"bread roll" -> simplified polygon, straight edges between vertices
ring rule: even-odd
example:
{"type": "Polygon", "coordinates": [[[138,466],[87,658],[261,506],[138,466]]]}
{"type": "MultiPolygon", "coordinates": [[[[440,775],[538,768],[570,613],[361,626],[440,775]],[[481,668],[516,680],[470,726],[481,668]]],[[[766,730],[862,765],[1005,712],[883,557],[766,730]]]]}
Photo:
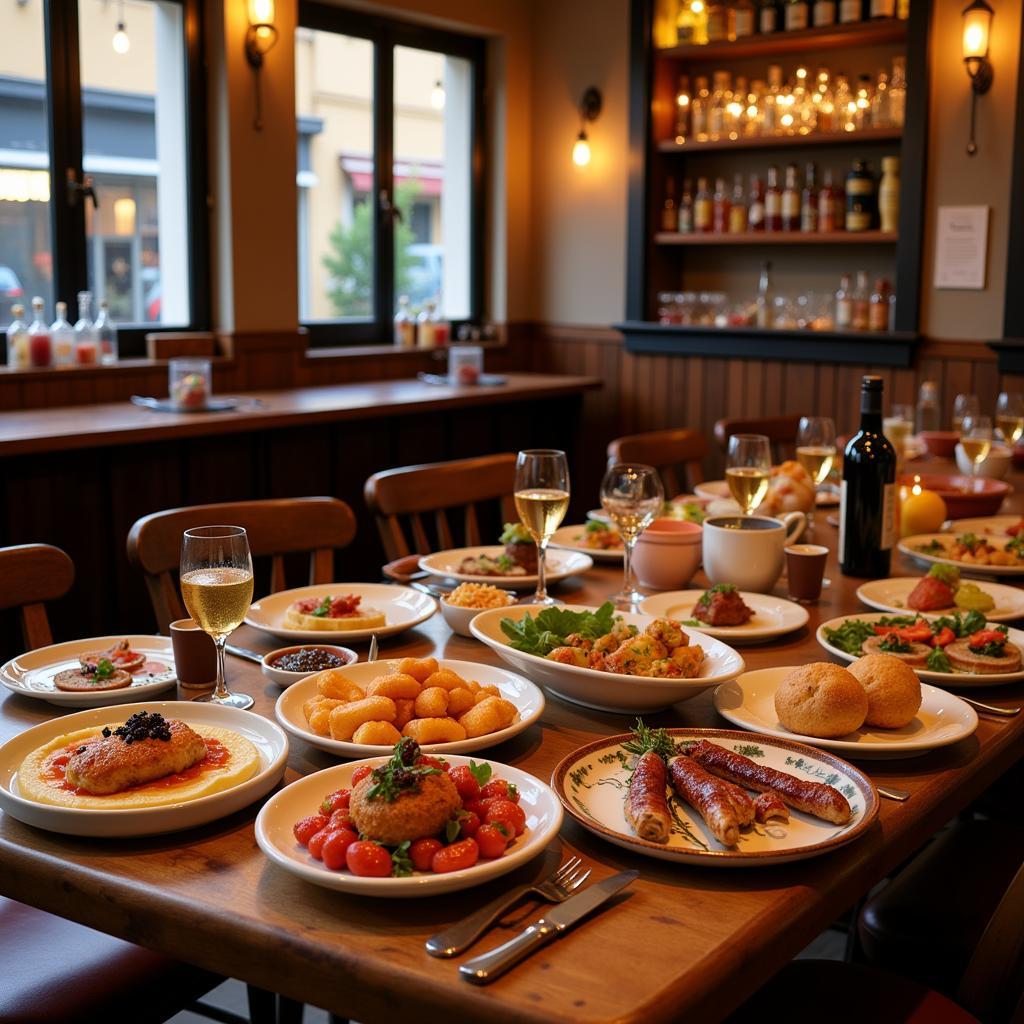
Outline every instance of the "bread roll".
{"type": "Polygon", "coordinates": [[[910,666],[900,659],[884,653],[874,653],[862,657],[849,666],[849,671],[865,689],[868,699],[868,709],[865,721],[867,725],[882,728],[901,728],[913,721],[921,706],[922,696],[920,681],[910,666]]]}
{"type": "Polygon", "coordinates": [[[775,694],[775,709],[781,723],[790,732],[821,738],[838,738],[855,731],[863,725],[868,711],[868,698],[866,690],[848,670],[831,663],[814,663],[793,669],[786,675],[775,694]]]}

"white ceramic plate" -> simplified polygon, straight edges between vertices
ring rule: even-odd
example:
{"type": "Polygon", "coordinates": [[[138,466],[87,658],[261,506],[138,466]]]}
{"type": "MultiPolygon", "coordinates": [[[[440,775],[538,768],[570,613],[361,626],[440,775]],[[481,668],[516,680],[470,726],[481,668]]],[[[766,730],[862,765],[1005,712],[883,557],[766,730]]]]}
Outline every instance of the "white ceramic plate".
{"type": "MultiPolygon", "coordinates": [[[[516,705],[520,712],[517,720],[507,728],[487,735],[450,743],[422,745],[423,752],[442,754],[453,753],[467,753],[496,745],[526,729],[539,718],[545,704],[543,693],[536,685],[517,675],[497,667],[455,660],[440,660],[440,667],[450,669],[467,680],[474,680],[482,685],[496,685],[504,698],[516,705]]],[[[316,734],[310,730],[303,711],[303,703],[318,693],[315,678],[311,676],[285,690],[276,702],[275,713],[278,721],[287,731],[324,751],[346,758],[355,758],[387,753],[392,748],[339,741],[316,734]]],[[[339,671],[364,689],[375,678],[397,667],[398,659],[350,665],[339,671]]]]}
{"type": "MultiPolygon", "coordinates": [[[[787,634],[805,625],[809,617],[808,611],[801,604],[772,596],[741,591],[739,595],[755,614],[743,626],[712,626],[701,623],[693,628],[712,636],[735,644],[752,643],[787,634]]],[[[656,617],[668,617],[681,621],[690,621],[693,608],[704,591],[690,590],[664,592],[645,599],[639,606],[641,612],[656,617]]]]}
{"type": "MultiPolygon", "coordinates": [[[[516,768],[491,761],[493,776],[514,783],[520,791],[520,805],[526,813],[527,829],[500,859],[479,861],[471,868],[444,874],[416,873],[407,877],[372,878],[355,876],[346,870],[334,871],[327,869],[295,841],[292,830],[296,821],[315,812],[323,797],[337,789],[349,786],[354,769],[362,765],[375,766],[386,761],[387,757],[378,757],[328,768],[294,782],[273,796],[260,811],[255,824],[256,840],[263,852],[280,867],[311,883],[332,889],[356,894],[398,898],[428,896],[470,888],[507,873],[540,854],[557,834],[563,817],[561,804],[550,788],[532,776],[516,768]]],[[[454,766],[469,764],[470,758],[453,754],[445,758],[454,766]]]]}
{"type": "Polygon", "coordinates": [[[987,517],[947,520],[943,525],[943,532],[956,535],[967,533],[974,533],[980,536],[989,536],[1005,538],[1011,536],[1005,531],[1010,527],[1018,525],[1024,517],[1011,515],[996,515],[987,517]]]}
{"type": "Polygon", "coordinates": [[[146,702],[143,709],[195,725],[210,725],[232,730],[252,742],[259,752],[260,768],[256,775],[224,791],[181,803],[142,809],[80,809],[41,804],[20,795],[17,785],[17,772],[26,755],[58,736],[84,728],[122,722],[142,709],[137,704],[93,709],[59,717],[24,731],[0,747],[0,809],[27,824],[59,833],[106,838],[144,836],[180,831],[226,817],[265,795],[279,782],[285,770],[289,740],[278,725],[256,714],[214,704],[184,701],[146,702]]]}
{"type": "Polygon", "coordinates": [[[110,706],[145,700],[175,684],[176,680],[171,641],[167,636],[123,635],[91,638],[66,642],[36,649],[8,661],[0,670],[0,682],[10,690],[23,696],[40,699],[59,706],[81,708],[110,706]],[[114,690],[103,690],[90,693],[57,690],[53,682],[56,673],[79,666],[79,655],[108,648],[126,638],[132,648],[152,656],[153,660],[166,666],[167,671],[154,674],[137,672],[128,686],[114,690]]]}
{"type": "MultiPolygon", "coordinates": [[[[459,572],[459,567],[464,559],[484,555],[494,560],[504,552],[504,546],[498,545],[469,547],[438,552],[421,557],[418,564],[421,569],[434,575],[462,582],[488,583],[497,587],[520,590],[535,589],[537,582],[536,574],[509,576],[490,576],[472,575],[459,572]]],[[[548,585],[593,568],[593,559],[586,553],[557,551],[548,553],[546,578],[548,585]]]]}
{"type": "Polygon", "coordinates": [[[579,552],[597,561],[622,563],[623,557],[623,550],[603,550],[586,547],[578,539],[586,530],[585,524],[575,525],[561,527],[552,534],[549,547],[579,552]]]}
{"type": "MultiPolygon", "coordinates": [[[[920,679],[945,687],[962,688],[984,688],[1002,685],[1024,680],[1024,670],[1011,673],[990,674],[948,673],[933,671],[921,668],[913,668],[920,679]]],[[[849,662],[857,660],[861,655],[852,655],[829,643],[825,635],[825,629],[836,629],[849,619],[855,619],[872,622],[886,616],[882,613],[868,613],[864,614],[841,616],[820,624],[816,634],[817,642],[829,653],[842,660],[849,662]]],[[[1024,631],[1010,628],[1008,632],[1008,640],[1024,651],[1024,631]]],[[[939,616],[928,614],[922,618],[933,619],[939,616]]]]}
{"type": "MultiPolygon", "coordinates": [[[[893,577],[886,579],[870,581],[861,585],[857,590],[857,597],[865,604],[880,611],[894,612],[900,614],[915,614],[909,611],[906,604],[907,598],[919,581],[921,577],[893,577]]],[[[993,597],[996,603],[995,608],[984,613],[989,621],[1003,622],[1011,621],[1024,616],[1024,591],[1014,587],[985,581],[978,584],[981,590],[993,597]]],[[[929,615],[951,614],[961,609],[952,608],[929,611],[929,615]]]]}
{"type": "MultiPolygon", "coordinates": [[[[954,533],[945,533],[916,535],[900,540],[898,547],[900,551],[919,564],[940,564],[956,566],[964,576],[1000,577],[1024,577],[1024,565],[1013,566],[985,565],[960,561],[943,555],[927,553],[917,550],[918,546],[937,541],[948,549],[952,544],[956,536],[971,531],[958,527],[954,533]]],[[[989,545],[997,549],[1003,549],[1011,539],[1009,536],[993,536],[986,536],[989,545]]]]}
{"type": "Polygon", "coordinates": [[[841,739],[825,739],[792,733],[782,726],[775,712],[774,701],[776,690],[793,667],[775,667],[746,673],[716,689],[714,699],[716,710],[732,724],[754,732],[797,740],[850,757],[864,759],[902,758],[920,755],[937,748],[955,743],[971,735],[977,727],[978,719],[974,709],[957,697],[927,683],[922,683],[922,705],[914,721],[900,729],[879,729],[866,726],[841,739]]]}
{"type": "MultiPolygon", "coordinates": [[[[522,673],[567,700],[590,708],[626,714],[663,709],[675,703],[692,698],[702,691],[736,676],[744,670],[744,662],[739,653],[720,641],[697,630],[688,631],[692,643],[703,647],[706,656],[701,677],[689,679],[656,678],[626,675],[562,664],[536,655],[518,651],[510,646],[500,624],[505,617],[520,620],[528,613],[536,616],[538,609],[534,606],[521,606],[489,610],[475,617],[470,626],[473,635],[493,649],[500,657],[522,673]]],[[[652,621],[653,616],[618,612],[627,623],[637,625],[641,631],[652,621]]],[[[564,606],[573,611],[590,610],[577,606],[564,606]]]]}
{"type": "Polygon", "coordinates": [[[252,604],[244,621],[248,624],[278,637],[295,642],[346,643],[368,639],[373,635],[384,637],[402,632],[427,620],[438,610],[437,602],[428,595],[408,587],[388,584],[336,583],[309,586],[271,594],[252,604]],[[361,596],[363,606],[376,608],[386,615],[385,625],[369,629],[308,631],[287,628],[283,624],[288,607],[296,601],[310,597],[339,596],[353,594],[361,596]]]}
{"type": "Polygon", "coordinates": [[[669,802],[675,813],[675,824],[667,845],[638,838],[625,819],[624,807],[631,757],[620,745],[631,737],[625,734],[595,741],[571,753],[559,763],[552,776],[553,785],[566,810],[581,826],[617,845],[639,853],[679,863],[716,867],[756,867],[790,862],[826,853],[855,839],[870,827],[878,812],[878,797],[870,780],[855,767],[833,755],[790,740],[729,730],[671,728],[667,732],[678,741],[705,739],[797,777],[834,786],[849,800],[853,814],[851,821],[842,827],[792,810],[789,822],[757,825],[742,833],[736,848],[725,847],[710,835],[701,817],[684,802],[674,797],[669,802]]]}

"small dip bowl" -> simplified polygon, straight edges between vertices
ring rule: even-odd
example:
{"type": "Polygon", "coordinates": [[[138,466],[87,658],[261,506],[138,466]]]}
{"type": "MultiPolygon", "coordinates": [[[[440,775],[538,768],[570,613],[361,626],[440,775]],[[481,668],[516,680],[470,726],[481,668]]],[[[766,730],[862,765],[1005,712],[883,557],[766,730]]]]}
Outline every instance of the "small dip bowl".
{"type": "MultiPolygon", "coordinates": [[[[455,634],[472,639],[473,635],[470,630],[470,623],[475,616],[488,609],[472,607],[466,607],[450,604],[445,597],[441,595],[440,602],[443,618],[455,634]]],[[[509,607],[517,602],[517,595],[507,591],[509,607]]]]}
{"type": "Polygon", "coordinates": [[[356,652],[348,648],[324,644],[304,644],[278,649],[267,654],[262,658],[261,669],[263,674],[279,686],[286,687],[298,681],[327,668],[342,667],[355,663],[358,659],[356,652]],[[338,664],[327,664],[328,658],[320,656],[322,663],[319,667],[304,668],[295,670],[277,667],[275,662],[288,656],[300,656],[304,652],[311,652],[314,656],[318,651],[338,659],[338,664]]]}

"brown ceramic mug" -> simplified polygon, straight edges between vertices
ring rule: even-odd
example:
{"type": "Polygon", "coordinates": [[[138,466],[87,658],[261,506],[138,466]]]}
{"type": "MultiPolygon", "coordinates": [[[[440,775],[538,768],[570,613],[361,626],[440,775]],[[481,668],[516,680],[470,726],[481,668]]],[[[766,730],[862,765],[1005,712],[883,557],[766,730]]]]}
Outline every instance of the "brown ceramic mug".
{"type": "Polygon", "coordinates": [[[800,602],[814,602],[820,598],[825,568],[829,549],[821,545],[807,544],[798,544],[785,547],[787,566],[789,596],[794,600],[800,602]]]}
{"type": "Polygon", "coordinates": [[[173,621],[170,625],[170,633],[177,677],[180,685],[187,689],[210,689],[216,681],[217,671],[216,649],[212,638],[207,634],[190,618],[173,621]]]}

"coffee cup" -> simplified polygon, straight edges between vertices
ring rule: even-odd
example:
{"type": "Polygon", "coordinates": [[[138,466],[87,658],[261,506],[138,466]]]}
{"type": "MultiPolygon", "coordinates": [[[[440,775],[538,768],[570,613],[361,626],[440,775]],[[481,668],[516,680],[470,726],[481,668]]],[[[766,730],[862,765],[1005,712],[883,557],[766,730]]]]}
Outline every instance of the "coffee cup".
{"type": "Polygon", "coordinates": [[[209,689],[215,684],[217,673],[216,649],[212,638],[202,630],[194,620],[189,618],[174,621],[169,625],[176,672],[179,684],[184,688],[209,689]]]}
{"type": "Polygon", "coordinates": [[[703,565],[711,584],[731,583],[741,590],[764,593],[770,592],[780,576],[783,568],[785,547],[798,539],[806,526],[806,515],[800,511],[787,513],[779,518],[763,516],[721,515],[706,519],[703,524],[703,565]]]}
{"type": "Polygon", "coordinates": [[[811,544],[796,544],[785,547],[785,552],[787,563],[788,587],[790,596],[793,600],[800,602],[814,602],[820,598],[825,568],[829,550],[826,546],[811,544]]]}

